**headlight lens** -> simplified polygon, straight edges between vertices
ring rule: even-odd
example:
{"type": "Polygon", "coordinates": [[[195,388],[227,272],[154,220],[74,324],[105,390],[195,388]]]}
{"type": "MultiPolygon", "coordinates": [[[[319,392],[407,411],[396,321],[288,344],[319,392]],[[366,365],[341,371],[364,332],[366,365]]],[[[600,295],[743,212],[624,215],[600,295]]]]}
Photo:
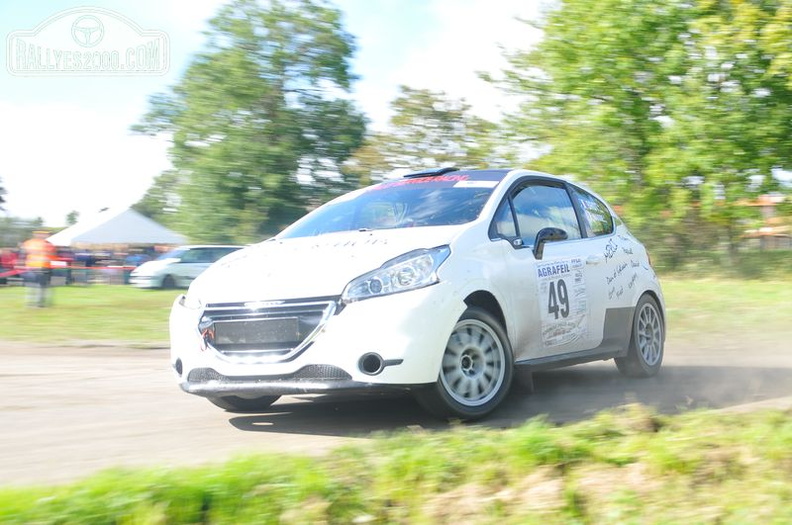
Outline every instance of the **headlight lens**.
{"type": "Polygon", "coordinates": [[[189,294],[184,294],[179,297],[178,302],[183,307],[194,310],[198,310],[202,308],[202,302],[194,296],[189,294]]]}
{"type": "Polygon", "coordinates": [[[450,254],[450,249],[447,245],[430,249],[424,249],[412,251],[385,263],[382,267],[352,280],[346,287],[342,295],[342,302],[349,303],[375,297],[408,291],[428,286],[438,282],[437,270],[450,254]]]}

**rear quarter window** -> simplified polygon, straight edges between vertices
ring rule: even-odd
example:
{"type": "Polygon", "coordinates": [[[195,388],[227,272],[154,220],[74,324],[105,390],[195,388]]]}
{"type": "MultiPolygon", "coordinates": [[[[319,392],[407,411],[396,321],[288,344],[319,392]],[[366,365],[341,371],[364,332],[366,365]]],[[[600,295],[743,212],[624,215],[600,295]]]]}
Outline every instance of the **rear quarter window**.
{"type": "Polygon", "coordinates": [[[577,199],[583,216],[583,223],[588,237],[607,235],[613,233],[614,229],[614,219],[607,206],[601,201],[589,193],[579,188],[573,187],[573,192],[577,199]]]}

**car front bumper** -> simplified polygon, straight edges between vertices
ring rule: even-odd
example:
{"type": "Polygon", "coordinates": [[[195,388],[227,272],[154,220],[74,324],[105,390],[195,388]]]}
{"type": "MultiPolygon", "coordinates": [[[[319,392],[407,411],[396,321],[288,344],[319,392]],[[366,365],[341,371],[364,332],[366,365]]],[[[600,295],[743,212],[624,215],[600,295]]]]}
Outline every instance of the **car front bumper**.
{"type": "Polygon", "coordinates": [[[179,296],[174,303],[170,320],[171,346],[171,362],[181,388],[186,392],[207,397],[230,395],[246,397],[392,388],[404,388],[436,382],[438,376],[441,358],[451,331],[465,308],[463,300],[449,291],[445,282],[421,289],[352,303],[339,308],[327,320],[304,350],[280,362],[242,362],[232,359],[205,343],[197,327],[204,311],[183,306],[179,296]]]}
{"type": "Polygon", "coordinates": [[[139,288],[156,288],[160,287],[160,283],[159,279],[155,276],[145,275],[135,275],[134,273],[130,275],[129,282],[132,285],[139,288]]]}

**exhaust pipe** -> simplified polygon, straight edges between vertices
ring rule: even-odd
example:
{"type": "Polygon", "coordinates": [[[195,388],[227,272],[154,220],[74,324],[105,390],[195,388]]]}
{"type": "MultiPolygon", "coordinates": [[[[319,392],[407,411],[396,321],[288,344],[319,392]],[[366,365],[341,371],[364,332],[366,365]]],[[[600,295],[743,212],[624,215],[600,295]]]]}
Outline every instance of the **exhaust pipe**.
{"type": "Polygon", "coordinates": [[[368,353],[361,356],[358,365],[362,373],[369,375],[376,375],[382,372],[385,366],[385,364],[381,356],[375,353],[368,353]]]}

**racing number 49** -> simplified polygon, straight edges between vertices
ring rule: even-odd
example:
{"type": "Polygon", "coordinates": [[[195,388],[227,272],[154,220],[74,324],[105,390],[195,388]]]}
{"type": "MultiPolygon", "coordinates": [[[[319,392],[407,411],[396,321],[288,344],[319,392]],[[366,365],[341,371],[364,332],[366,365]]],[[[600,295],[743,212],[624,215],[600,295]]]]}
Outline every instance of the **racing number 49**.
{"type": "Polygon", "coordinates": [[[553,314],[555,319],[559,319],[559,314],[564,318],[568,317],[569,313],[569,299],[568,290],[565,282],[562,278],[557,281],[549,281],[548,308],[548,313],[553,314]]]}

